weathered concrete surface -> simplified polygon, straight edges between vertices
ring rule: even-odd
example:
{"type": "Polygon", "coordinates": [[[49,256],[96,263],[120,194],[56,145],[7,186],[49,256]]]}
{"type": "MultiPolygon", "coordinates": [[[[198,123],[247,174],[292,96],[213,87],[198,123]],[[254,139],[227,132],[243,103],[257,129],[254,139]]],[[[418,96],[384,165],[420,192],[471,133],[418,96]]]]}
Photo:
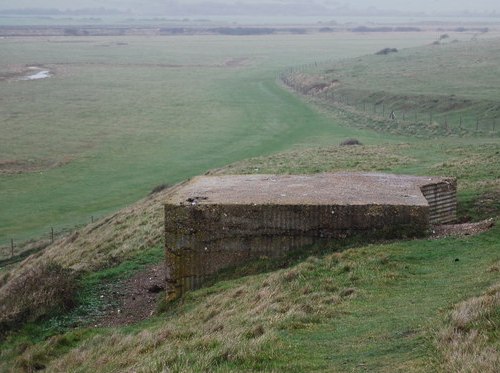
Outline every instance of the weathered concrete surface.
{"type": "Polygon", "coordinates": [[[165,229],[167,280],[167,292],[169,299],[174,299],[187,290],[199,287],[207,278],[223,268],[236,265],[252,258],[263,256],[280,256],[291,250],[313,244],[322,243],[355,235],[384,238],[399,238],[425,235],[431,223],[448,222],[454,219],[456,206],[456,183],[454,179],[430,177],[422,177],[367,173],[339,173],[311,175],[244,175],[197,177],[175,189],[165,204],[165,229]]]}

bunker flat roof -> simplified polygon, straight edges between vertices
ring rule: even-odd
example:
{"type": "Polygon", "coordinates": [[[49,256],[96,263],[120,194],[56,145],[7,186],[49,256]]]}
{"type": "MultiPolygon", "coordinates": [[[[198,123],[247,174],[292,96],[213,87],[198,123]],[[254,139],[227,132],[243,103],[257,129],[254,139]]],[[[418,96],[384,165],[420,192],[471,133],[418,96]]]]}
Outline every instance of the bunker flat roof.
{"type": "Polygon", "coordinates": [[[372,205],[370,204],[424,206],[428,204],[420,189],[424,185],[445,182],[451,179],[436,177],[426,177],[386,174],[379,173],[324,173],[311,175],[244,175],[200,176],[178,186],[164,203],[178,205],[201,204],[272,205],[372,205]]]}

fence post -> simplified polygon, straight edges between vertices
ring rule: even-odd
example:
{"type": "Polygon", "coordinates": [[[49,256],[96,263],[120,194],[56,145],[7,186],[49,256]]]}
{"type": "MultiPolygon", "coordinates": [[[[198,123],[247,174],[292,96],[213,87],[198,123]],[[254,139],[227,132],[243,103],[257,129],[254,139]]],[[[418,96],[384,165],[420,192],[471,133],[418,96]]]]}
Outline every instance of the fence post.
{"type": "Polygon", "coordinates": [[[460,118],[459,129],[461,130],[462,129],[463,119],[461,114],[460,118]]]}
{"type": "Polygon", "coordinates": [[[496,118],[493,118],[493,133],[495,131],[496,125],[496,118]]]}
{"type": "Polygon", "coordinates": [[[94,218],[95,217],[91,216],[91,223],[94,223],[94,218]]]}
{"type": "Polygon", "coordinates": [[[383,103],[382,106],[382,115],[384,118],[385,114],[385,103],[383,103]]]}
{"type": "Polygon", "coordinates": [[[476,133],[478,131],[479,127],[479,119],[480,118],[476,117],[476,133]]]}
{"type": "Polygon", "coordinates": [[[53,244],[54,240],[54,229],[55,228],[51,227],[51,241],[53,244]]]}
{"type": "Polygon", "coordinates": [[[11,259],[14,255],[14,241],[11,237],[11,259]]]}

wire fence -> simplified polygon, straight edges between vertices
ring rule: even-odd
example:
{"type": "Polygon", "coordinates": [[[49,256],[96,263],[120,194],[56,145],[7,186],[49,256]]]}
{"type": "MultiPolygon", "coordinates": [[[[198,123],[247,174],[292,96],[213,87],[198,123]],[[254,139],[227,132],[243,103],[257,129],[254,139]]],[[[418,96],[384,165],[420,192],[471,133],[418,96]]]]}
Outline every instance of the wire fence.
{"type": "Polygon", "coordinates": [[[389,126],[402,126],[406,125],[414,131],[430,131],[435,133],[465,135],[474,133],[496,136],[500,135],[500,103],[490,102],[488,107],[483,106],[476,113],[466,109],[466,101],[462,101],[463,105],[462,110],[431,110],[439,100],[435,97],[428,98],[424,105],[427,109],[415,108],[414,98],[410,96],[394,96],[387,98],[368,97],[334,88],[338,82],[318,79],[314,81],[315,74],[328,73],[330,68],[334,65],[334,61],[313,63],[289,68],[285,71],[277,74],[277,79],[293,90],[301,94],[315,97],[325,103],[349,112],[356,113],[380,122],[384,122],[389,126]],[[303,74],[308,74],[312,81],[307,81],[308,77],[303,74]]]}
{"type": "MultiPolygon", "coordinates": [[[[42,250],[59,239],[65,237],[74,230],[78,228],[78,226],[64,227],[60,226],[58,227],[49,227],[46,233],[42,234],[35,239],[27,240],[21,240],[13,237],[0,245],[0,267],[3,262],[9,262],[14,259],[42,250]]],[[[95,216],[91,216],[89,220],[90,223],[94,223],[98,220],[95,216]]]]}

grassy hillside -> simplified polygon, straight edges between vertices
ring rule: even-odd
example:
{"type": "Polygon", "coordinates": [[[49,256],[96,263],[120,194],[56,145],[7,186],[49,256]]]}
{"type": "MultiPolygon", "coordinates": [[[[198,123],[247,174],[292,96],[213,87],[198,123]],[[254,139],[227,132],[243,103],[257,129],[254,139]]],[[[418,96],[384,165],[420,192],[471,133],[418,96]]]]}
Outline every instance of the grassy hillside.
{"type": "Polygon", "coordinates": [[[350,120],[358,123],[358,127],[373,127],[390,131],[394,133],[405,133],[436,135],[455,135],[480,134],[492,136],[500,136],[500,111],[498,85],[499,69],[496,59],[500,52],[500,38],[471,42],[450,42],[450,37],[441,43],[419,48],[402,50],[386,54],[373,54],[339,63],[333,63],[297,68],[285,78],[288,84],[304,94],[316,97],[318,101],[327,106],[341,106],[350,113],[350,120]],[[389,115],[393,110],[396,116],[395,120],[389,120],[389,115]]]}
{"type": "MultiPolygon", "coordinates": [[[[28,370],[36,366],[45,366],[51,371],[93,370],[156,371],[167,365],[174,371],[196,371],[210,369],[221,371],[256,370],[300,371],[309,370],[429,371],[444,370],[453,348],[443,336],[450,333],[447,318],[455,304],[472,296],[480,295],[498,280],[498,242],[500,235],[498,227],[477,237],[450,238],[375,245],[340,242],[304,261],[299,257],[276,262],[266,260],[251,264],[235,272],[249,274],[243,279],[221,281],[212,286],[190,294],[180,302],[160,309],[166,310],[148,321],[131,327],[104,329],[87,327],[103,306],[100,296],[104,284],[126,278],[161,256],[160,245],[162,212],[159,202],[166,197],[167,189],[74,234],[50,247],[39,256],[31,258],[12,271],[0,292],[3,300],[11,287],[34,269],[52,261],[75,270],[93,271],[122,262],[115,270],[83,276],[79,312],[68,317],[30,324],[20,333],[7,339],[2,346],[2,359],[12,371],[28,370]],[[289,269],[266,273],[269,269],[299,263],[289,269]],[[66,329],[71,325],[81,325],[76,329],[66,329]]],[[[454,144],[443,142],[378,146],[308,148],[240,162],[214,172],[218,173],[253,172],[303,173],[349,169],[407,172],[418,169],[420,174],[443,174],[444,169],[459,177],[461,216],[471,215],[476,219],[500,216],[497,156],[500,145],[489,140],[473,140],[470,144],[454,144]],[[442,162],[423,156],[428,148],[440,149],[436,155],[442,162]]],[[[473,344],[482,355],[495,348],[496,334],[489,332],[476,323],[489,334],[473,344]]],[[[476,324],[471,320],[472,326],[464,331],[475,330],[476,324]]],[[[492,315],[489,322],[498,323],[497,317],[492,315]]]]}
{"type": "MultiPolygon", "coordinates": [[[[311,62],[315,59],[340,59],[375,51],[388,43],[402,47],[429,43],[435,35],[421,33],[362,36],[349,34],[326,35],[231,37],[211,36],[84,38],[8,38],[0,40],[0,79],[0,94],[2,98],[0,128],[0,245],[8,244],[11,237],[17,242],[50,231],[51,225],[57,230],[90,221],[90,216],[102,216],[137,200],[161,183],[173,183],[240,159],[280,151],[300,143],[336,143],[342,137],[355,135],[352,130],[315,111],[276,85],[276,74],[286,66],[311,62]],[[49,69],[55,76],[45,80],[22,82],[11,78],[24,72],[33,65],[49,69]]],[[[370,142],[380,141],[381,135],[367,132],[355,134],[370,142]]]]}
{"type": "MultiPolygon", "coordinates": [[[[343,170],[380,171],[425,175],[454,176],[458,178],[459,220],[495,219],[496,226],[482,234],[395,242],[371,243],[353,240],[332,242],[326,250],[312,247],[308,251],[279,260],[265,258],[225,272],[212,285],[190,293],[177,302],[168,305],[160,301],[152,317],[142,322],[120,327],[99,327],[103,312],[116,311],[120,304],[108,304],[107,293],[119,291],[113,285],[126,283],[128,279],[162,260],[162,202],[172,190],[165,189],[80,229],[20,263],[0,267],[0,329],[4,338],[0,343],[0,371],[25,372],[44,369],[53,372],[129,371],[138,372],[177,371],[342,371],[416,372],[443,371],[497,372],[500,367],[498,326],[499,322],[500,218],[500,142],[498,137],[465,136],[436,136],[423,132],[424,139],[360,131],[346,111],[326,110],[315,101],[309,106],[273,85],[268,85],[277,97],[287,97],[312,113],[310,118],[344,125],[332,128],[332,136],[326,139],[315,137],[282,152],[245,159],[209,172],[216,173],[311,173],[343,170]],[[366,145],[356,146],[330,145],[353,135],[366,145]],[[320,146],[311,146],[311,139],[317,140],[320,146]]],[[[284,105],[275,110],[288,110],[290,106],[284,105]]]]}

